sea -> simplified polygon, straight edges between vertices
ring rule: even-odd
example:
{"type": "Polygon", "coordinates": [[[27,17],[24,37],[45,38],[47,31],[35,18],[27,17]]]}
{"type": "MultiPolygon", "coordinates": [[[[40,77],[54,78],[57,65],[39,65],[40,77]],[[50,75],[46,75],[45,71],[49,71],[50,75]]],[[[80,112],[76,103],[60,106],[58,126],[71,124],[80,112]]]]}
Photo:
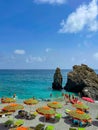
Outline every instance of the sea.
{"type": "MultiPolygon", "coordinates": [[[[15,94],[16,94],[18,99],[22,100],[34,97],[38,99],[50,99],[50,95],[51,93],[53,98],[54,98],[63,96],[62,95],[62,93],[69,93],[64,90],[60,91],[58,91],[52,90],[53,74],[54,76],[55,70],[37,69],[33,69],[35,70],[0,70],[0,98],[3,97],[12,97],[14,93],[15,94]]],[[[67,70],[61,70],[61,71],[63,78],[63,86],[65,86],[67,79],[67,74],[72,70],[65,69],[67,70]]],[[[95,71],[98,75],[98,70],[96,70],[95,71]]],[[[70,94],[72,94],[71,91],[70,94]]]]}

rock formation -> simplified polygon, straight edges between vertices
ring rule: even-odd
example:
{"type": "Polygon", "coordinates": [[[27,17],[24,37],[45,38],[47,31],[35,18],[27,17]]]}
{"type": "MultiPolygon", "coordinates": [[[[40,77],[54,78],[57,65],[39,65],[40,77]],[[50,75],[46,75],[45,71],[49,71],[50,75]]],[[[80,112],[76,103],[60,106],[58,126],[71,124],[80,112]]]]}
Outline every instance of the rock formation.
{"type": "Polygon", "coordinates": [[[90,68],[86,65],[82,64],[81,66],[77,65],[73,66],[73,71],[68,73],[67,78],[67,82],[64,88],[65,90],[73,92],[79,92],[84,96],[92,97],[94,99],[98,99],[98,76],[94,71],[94,70],[90,68]]]}
{"type": "Polygon", "coordinates": [[[54,80],[52,84],[52,88],[55,90],[61,90],[62,88],[62,75],[60,69],[61,68],[56,68],[56,70],[54,74],[53,80],[54,80]]]}

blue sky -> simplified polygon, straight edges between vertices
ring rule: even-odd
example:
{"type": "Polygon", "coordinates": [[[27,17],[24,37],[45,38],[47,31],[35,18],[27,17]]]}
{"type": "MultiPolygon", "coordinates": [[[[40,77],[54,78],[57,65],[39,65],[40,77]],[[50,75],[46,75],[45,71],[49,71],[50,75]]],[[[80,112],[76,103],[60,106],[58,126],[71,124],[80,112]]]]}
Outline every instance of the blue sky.
{"type": "Polygon", "coordinates": [[[70,69],[73,65],[78,64],[86,64],[94,69],[98,69],[98,12],[98,1],[96,0],[40,0],[0,0],[0,69],[54,69],[59,66],[62,69],[70,69]]]}

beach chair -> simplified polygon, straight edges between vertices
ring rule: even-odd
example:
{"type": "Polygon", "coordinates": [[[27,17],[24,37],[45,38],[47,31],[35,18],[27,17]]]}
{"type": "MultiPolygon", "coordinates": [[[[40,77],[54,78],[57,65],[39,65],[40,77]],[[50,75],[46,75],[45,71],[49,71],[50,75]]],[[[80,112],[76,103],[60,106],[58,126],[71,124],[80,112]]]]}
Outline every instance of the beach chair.
{"type": "Polygon", "coordinates": [[[18,127],[24,124],[24,120],[19,119],[14,122],[14,127],[18,127]]]}
{"type": "Polygon", "coordinates": [[[79,120],[73,119],[73,123],[75,124],[79,124],[79,120]]]}
{"type": "Polygon", "coordinates": [[[83,126],[83,122],[81,121],[79,121],[79,126],[82,127],[83,126]]]}
{"type": "Polygon", "coordinates": [[[55,130],[54,126],[53,125],[49,125],[44,129],[47,130],[55,130]]]}
{"type": "Polygon", "coordinates": [[[59,121],[61,119],[62,115],[63,114],[57,113],[54,118],[55,118],[55,122],[59,121]]]}
{"type": "Polygon", "coordinates": [[[98,114],[96,117],[97,121],[98,119],[98,114]]]}
{"type": "Polygon", "coordinates": [[[38,124],[35,128],[35,130],[44,130],[45,125],[43,124],[38,124]]]}
{"type": "Polygon", "coordinates": [[[30,113],[32,118],[34,119],[38,114],[36,111],[32,113],[30,113]]]}
{"type": "Polygon", "coordinates": [[[74,128],[70,127],[69,130],[76,130],[78,129],[74,128]]]}
{"type": "Polygon", "coordinates": [[[26,118],[26,117],[28,114],[28,112],[24,110],[19,110],[18,112],[18,116],[22,118],[26,118]]]}
{"type": "Polygon", "coordinates": [[[65,113],[67,114],[71,111],[69,109],[65,109],[65,113]]]}
{"type": "Polygon", "coordinates": [[[85,130],[87,129],[83,128],[79,127],[78,130],[85,130]]]}
{"type": "Polygon", "coordinates": [[[13,112],[8,112],[0,111],[0,117],[3,117],[12,115],[13,112]]]}
{"type": "Polygon", "coordinates": [[[5,128],[6,127],[13,127],[14,125],[14,120],[12,119],[10,119],[8,120],[4,123],[5,128]]]}

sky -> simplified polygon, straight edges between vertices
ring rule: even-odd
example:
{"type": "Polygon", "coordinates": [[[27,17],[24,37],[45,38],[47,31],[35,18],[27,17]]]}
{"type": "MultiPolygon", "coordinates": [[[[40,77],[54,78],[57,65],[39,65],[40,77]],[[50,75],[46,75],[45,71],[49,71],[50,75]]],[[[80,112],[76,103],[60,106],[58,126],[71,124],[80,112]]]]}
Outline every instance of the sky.
{"type": "Polygon", "coordinates": [[[73,65],[77,65],[86,64],[90,67],[94,69],[98,69],[98,12],[98,0],[0,0],[0,69],[54,69],[59,66],[62,69],[71,69],[73,65]]]}

